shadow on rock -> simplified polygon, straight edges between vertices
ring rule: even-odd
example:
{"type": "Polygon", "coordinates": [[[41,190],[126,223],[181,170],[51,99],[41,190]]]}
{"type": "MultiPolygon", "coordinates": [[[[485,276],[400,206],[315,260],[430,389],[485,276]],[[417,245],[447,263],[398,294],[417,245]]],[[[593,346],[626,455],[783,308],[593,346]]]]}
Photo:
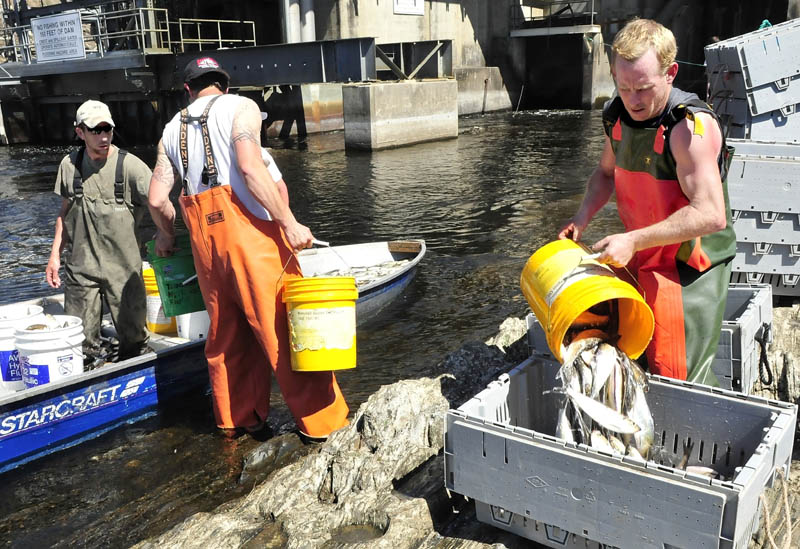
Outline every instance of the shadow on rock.
{"type": "Polygon", "coordinates": [[[239,484],[244,485],[261,481],[274,471],[316,450],[316,448],[304,445],[296,433],[288,433],[268,440],[251,451],[243,460],[242,472],[239,478],[239,484]]]}

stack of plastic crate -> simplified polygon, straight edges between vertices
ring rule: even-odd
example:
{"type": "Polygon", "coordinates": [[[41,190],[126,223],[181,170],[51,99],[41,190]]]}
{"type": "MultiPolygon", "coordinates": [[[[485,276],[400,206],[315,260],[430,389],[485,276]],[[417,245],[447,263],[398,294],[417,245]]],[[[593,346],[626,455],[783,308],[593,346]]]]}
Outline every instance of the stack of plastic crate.
{"type": "Polygon", "coordinates": [[[713,44],[705,48],[709,91],[708,100],[720,118],[729,143],[735,150],[728,178],[728,186],[737,240],[737,253],[733,263],[733,282],[772,284],[774,295],[800,295],[800,137],[800,20],[797,19],[713,44]]]}
{"type": "Polygon", "coordinates": [[[557,438],[554,433],[564,398],[559,392],[558,362],[534,356],[494,381],[459,408],[448,410],[445,420],[444,462],[445,484],[450,491],[475,499],[477,520],[553,548],[619,547],[644,548],[713,548],[742,549],[749,546],[752,534],[758,527],[761,512],[760,495],[779,474],[787,475],[791,462],[797,412],[797,405],[655,376],[650,377],[647,400],[654,423],[654,440],[648,461],[557,438]],[[684,454],[689,465],[712,468],[721,478],[709,478],[679,464],[684,454]]]}
{"type": "MultiPolygon", "coordinates": [[[[712,364],[712,369],[722,389],[737,391],[746,394],[750,394],[756,381],[762,373],[760,363],[763,345],[771,341],[772,307],[772,288],[766,284],[730,284],[721,329],[716,355],[712,364]]],[[[547,343],[545,332],[535,316],[531,313],[526,316],[530,346],[533,355],[547,359],[554,359],[547,343]]]]}

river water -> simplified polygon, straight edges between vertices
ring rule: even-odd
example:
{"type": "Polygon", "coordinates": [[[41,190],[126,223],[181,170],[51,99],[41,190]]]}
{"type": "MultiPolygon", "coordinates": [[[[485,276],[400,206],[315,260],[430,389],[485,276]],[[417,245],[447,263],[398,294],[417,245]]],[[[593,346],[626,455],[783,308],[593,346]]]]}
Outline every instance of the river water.
{"type": "MultiPolygon", "coordinates": [[[[491,337],[505,317],[522,317],[530,310],[519,289],[519,276],[525,261],[535,249],[554,238],[560,225],[578,208],[585,182],[601,154],[603,140],[599,112],[567,111],[536,111],[461,118],[459,138],[372,153],[345,152],[342,133],[310,137],[305,143],[269,142],[287,183],[295,216],[310,227],[317,238],[336,245],[401,238],[425,238],[428,250],[414,281],[402,296],[369,325],[358,328],[358,368],[336,374],[352,412],[383,384],[426,375],[440,359],[466,342],[491,337]]],[[[170,410],[0,476],[0,545],[7,547],[120,547],[157,535],[195,512],[210,510],[251,490],[253,481],[239,483],[243,456],[259,443],[246,436],[232,443],[215,435],[208,395],[196,395],[170,410]]],[[[43,278],[60,198],[52,192],[57,165],[70,147],[14,147],[0,149],[0,304],[51,294],[43,278]]],[[[613,204],[601,211],[585,237],[590,242],[619,227],[613,204]]],[[[275,386],[270,423],[279,434],[295,428],[275,386]]],[[[152,167],[155,148],[130,148],[152,167]]]]}

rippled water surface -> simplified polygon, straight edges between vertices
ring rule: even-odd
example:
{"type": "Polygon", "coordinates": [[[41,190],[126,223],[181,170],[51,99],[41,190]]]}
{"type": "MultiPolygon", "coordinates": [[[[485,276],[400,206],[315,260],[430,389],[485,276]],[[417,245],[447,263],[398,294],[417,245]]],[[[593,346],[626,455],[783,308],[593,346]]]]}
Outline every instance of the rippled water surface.
{"type": "MultiPolygon", "coordinates": [[[[600,155],[603,140],[599,112],[539,111],[461,119],[458,139],[371,153],[344,152],[342,133],[313,137],[301,146],[270,142],[288,185],[295,217],[311,228],[317,238],[337,245],[408,237],[425,239],[429,250],[407,292],[373,322],[358,329],[358,368],[336,374],[352,411],[381,386],[399,379],[423,376],[448,353],[467,341],[488,339],[506,317],[527,315],[528,307],[519,289],[519,273],[534,249],[554,238],[561,223],[577,209],[584,186],[600,155]]],[[[0,539],[7,546],[125,546],[157,534],[195,512],[206,510],[249,491],[253,485],[238,484],[242,456],[258,443],[246,438],[232,443],[215,436],[208,395],[198,395],[181,406],[0,476],[0,539]]],[[[0,147],[0,304],[52,293],[43,280],[60,198],[52,192],[57,165],[69,148],[0,147]]],[[[612,205],[599,214],[587,235],[589,242],[619,228],[612,205]]],[[[275,386],[270,423],[280,432],[294,428],[275,386]]],[[[155,149],[132,150],[152,166],[155,149]]]]}

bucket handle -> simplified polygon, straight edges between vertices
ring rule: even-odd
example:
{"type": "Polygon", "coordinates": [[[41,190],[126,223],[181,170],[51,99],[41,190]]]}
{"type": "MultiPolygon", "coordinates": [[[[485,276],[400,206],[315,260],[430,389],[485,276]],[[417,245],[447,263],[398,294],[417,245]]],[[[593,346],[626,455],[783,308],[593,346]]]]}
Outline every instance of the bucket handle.
{"type": "MultiPolygon", "coordinates": [[[[580,258],[577,265],[571,270],[573,271],[582,265],[586,261],[596,261],[602,254],[602,252],[597,252],[595,253],[588,253],[580,258]]],[[[622,268],[636,285],[641,293],[644,300],[646,301],[646,292],[637,279],[626,266],[622,266],[622,268]]],[[[548,333],[552,328],[550,314],[550,308],[548,305],[547,310],[547,325],[548,333]]],[[[575,242],[581,247],[588,252],[593,251],[582,243],[575,242]]],[[[563,279],[560,284],[563,285],[564,281],[563,279]]],[[[606,267],[610,269],[612,267],[606,267]]]]}
{"type": "Polygon", "coordinates": [[[292,253],[287,260],[283,266],[282,270],[276,282],[275,292],[277,296],[280,289],[281,280],[285,272],[285,271],[292,259],[297,257],[292,253]]]}
{"type": "Polygon", "coordinates": [[[82,345],[75,345],[71,343],[66,339],[62,338],[57,338],[50,340],[59,343],[67,347],[71,347],[76,349],[76,354],[78,354],[81,359],[85,359],[85,354],[84,354],[82,345]]]}
{"type": "Polygon", "coordinates": [[[65,345],[67,347],[73,347],[73,348],[77,347],[77,352],[80,356],[80,358],[85,358],[82,345],[80,345],[76,346],[70,343],[67,339],[62,338],[58,338],[53,340],[65,345]]]}
{"type": "MultiPolygon", "coordinates": [[[[328,247],[343,263],[349,267],[349,263],[332,247],[329,242],[313,239],[312,241],[312,245],[316,245],[324,247],[328,247]]],[[[283,267],[280,275],[276,283],[276,288],[275,290],[277,295],[280,288],[280,283],[283,275],[288,265],[292,258],[296,258],[296,254],[293,252],[291,256],[287,260],[283,267]]]]}
{"type": "MultiPolygon", "coordinates": [[[[585,255],[579,260],[578,267],[585,261],[597,260],[601,256],[603,252],[593,252],[593,250],[581,242],[575,242],[582,248],[587,251],[587,255],[585,255]]],[[[629,276],[631,280],[635,283],[646,302],[646,295],[645,290],[638,281],[638,280],[625,265],[621,267],[629,276]]]]}

